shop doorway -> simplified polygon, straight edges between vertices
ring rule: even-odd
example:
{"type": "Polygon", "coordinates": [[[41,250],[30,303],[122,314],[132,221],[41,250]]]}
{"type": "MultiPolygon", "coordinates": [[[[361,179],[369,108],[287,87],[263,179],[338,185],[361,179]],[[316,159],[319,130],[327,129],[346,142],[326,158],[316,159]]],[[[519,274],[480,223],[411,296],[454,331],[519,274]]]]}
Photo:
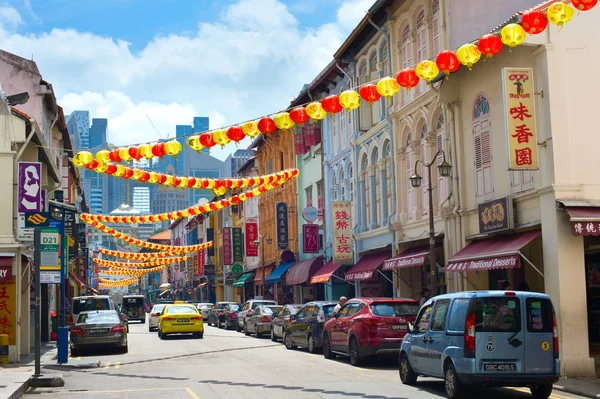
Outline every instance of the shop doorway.
{"type": "Polygon", "coordinates": [[[588,324],[588,331],[590,354],[595,360],[596,366],[596,370],[600,370],[600,237],[592,236],[584,237],[585,251],[585,261],[586,291],[588,324]]]}

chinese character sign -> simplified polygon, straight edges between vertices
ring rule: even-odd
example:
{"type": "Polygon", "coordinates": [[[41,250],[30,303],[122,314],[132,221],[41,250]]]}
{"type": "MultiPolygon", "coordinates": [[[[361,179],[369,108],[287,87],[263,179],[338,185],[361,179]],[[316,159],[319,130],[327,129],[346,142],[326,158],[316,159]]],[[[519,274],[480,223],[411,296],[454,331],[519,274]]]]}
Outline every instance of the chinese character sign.
{"type": "Polygon", "coordinates": [[[258,238],[258,225],[256,219],[247,219],[245,224],[246,242],[246,257],[258,257],[258,247],[255,246],[254,243],[258,238]]]}
{"type": "Polygon", "coordinates": [[[19,162],[18,167],[18,212],[42,212],[42,207],[41,171],[42,173],[41,163],[37,162],[19,162]]]}
{"type": "Polygon", "coordinates": [[[222,244],[223,260],[223,265],[232,265],[232,250],[231,231],[231,227],[224,227],[222,230],[222,238],[223,246],[222,244]]]}
{"type": "Polygon", "coordinates": [[[242,229],[240,228],[232,228],[232,236],[233,258],[233,262],[243,262],[243,249],[242,244],[243,240],[242,229]]]}
{"type": "Polygon", "coordinates": [[[333,261],[337,264],[349,264],[353,262],[352,243],[352,235],[351,206],[349,201],[333,201],[332,204],[333,228],[333,241],[332,245],[333,253],[333,261]]]}
{"type": "Polygon", "coordinates": [[[319,226],[315,224],[303,224],[303,249],[304,253],[319,253],[319,245],[320,241],[319,232],[319,226]]]}
{"type": "Polygon", "coordinates": [[[284,250],[288,248],[289,244],[288,217],[288,207],[287,203],[283,202],[276,202],[276,221],[277,243],[278,249],[284,250]]]}
{"type": "Polygon", "coordinates": [[[9,345],[16,345],[16,281],[14,276],[10,279],[12,280],[0,282],[0,334],[5,334],[9,336],[9,345]]]}
{"type": "MultiPolygon", "coordinates": [[[[200,276],[204,275],[205,255],[205,251],[198,251],[197,265],[197,269],[198,269],[196,273],[200,276]]],[[[200,244],[202,244],[204,240],[200,238],[200,244]]]]}
{"type": "Polygon", "coordinates": [[[533,69],[529,68],[503,68],[503,84],[508,150],[508,170],[538,170],[537,142],[534,103],[533,69]]]}

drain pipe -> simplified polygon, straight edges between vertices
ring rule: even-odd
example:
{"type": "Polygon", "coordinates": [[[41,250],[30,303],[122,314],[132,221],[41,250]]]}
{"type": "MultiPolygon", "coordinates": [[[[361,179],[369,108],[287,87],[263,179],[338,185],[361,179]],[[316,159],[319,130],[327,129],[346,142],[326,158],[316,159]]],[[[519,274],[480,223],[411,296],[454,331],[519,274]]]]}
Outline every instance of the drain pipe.
{"type": "MultiPolygon", "coordinates": [[[[456,102],[451,104],[450,105],[450,110],[452,133],[452,148],[451,148],[456,170],[455,178],[453,180],[453,188],[456,195],[454,207],[452,212],[457,223],[455,227],[456,237],[458,237],[457,243],[458,245],[457,252],[465,246],[464,231],[464,227],[462,222],[461,209],[461,195],[459,187],[461,171],[461,159],[459,159],[459,150],[461,147],[460,120],[460,104],[456,102]]],[[[465,290],[467,286],[466,276],[461,274],[463,278],[461,279],[458,289],[465,290]]]]}

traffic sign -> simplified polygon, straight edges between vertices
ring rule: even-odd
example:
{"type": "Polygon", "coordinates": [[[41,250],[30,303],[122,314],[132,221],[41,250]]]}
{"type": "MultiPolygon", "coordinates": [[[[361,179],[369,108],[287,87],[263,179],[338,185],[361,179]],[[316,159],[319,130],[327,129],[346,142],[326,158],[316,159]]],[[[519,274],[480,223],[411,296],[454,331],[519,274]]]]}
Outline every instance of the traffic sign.
{"type": "Polygon", "coordinates": [[[241,264],[237,263],[236,263],[232,265],[231,270],[232,273],[237,276],[237,275],[241,275],[243,272],[243,268],[241,264]]]}
{"type": "Polygon", "coordinates": [[[25,212],[25,228],[38,227],[46,227],[50,225],[51,216],[49,212],[25,212]]]}
{"type": "Polygon", "coordinates": [[[60,236],[57,228],[40,228],[40,271],[54,271],[61,272],[61,265],[59,260],[60,236]]]}

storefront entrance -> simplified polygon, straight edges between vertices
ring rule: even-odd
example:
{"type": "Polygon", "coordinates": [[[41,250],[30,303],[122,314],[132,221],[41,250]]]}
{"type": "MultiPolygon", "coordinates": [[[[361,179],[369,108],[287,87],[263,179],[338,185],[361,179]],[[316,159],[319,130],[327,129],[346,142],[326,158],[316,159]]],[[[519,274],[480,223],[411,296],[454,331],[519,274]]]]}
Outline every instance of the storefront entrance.
{"type": "Polygon", "coordinates": [[[584,238],[585,248],[586,287],[587,306],[588,314],[588,332],[590,347],[590,355],[600,359],[600,237],[596,236],[590,236],[584,238]]]}

